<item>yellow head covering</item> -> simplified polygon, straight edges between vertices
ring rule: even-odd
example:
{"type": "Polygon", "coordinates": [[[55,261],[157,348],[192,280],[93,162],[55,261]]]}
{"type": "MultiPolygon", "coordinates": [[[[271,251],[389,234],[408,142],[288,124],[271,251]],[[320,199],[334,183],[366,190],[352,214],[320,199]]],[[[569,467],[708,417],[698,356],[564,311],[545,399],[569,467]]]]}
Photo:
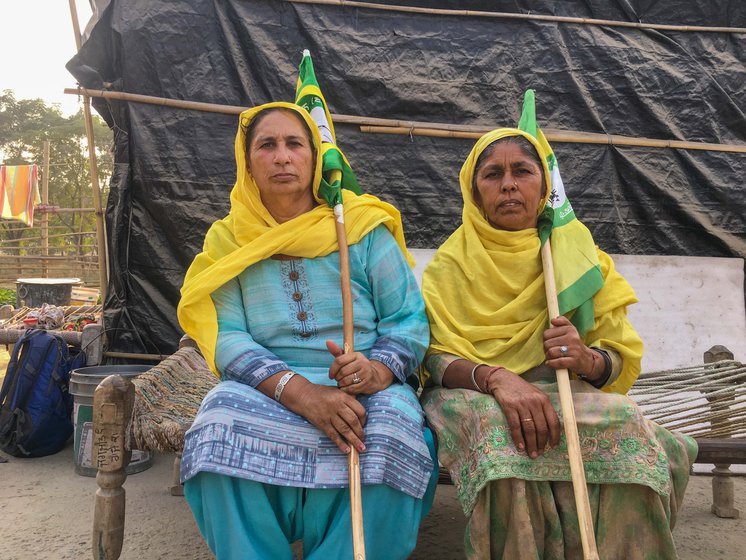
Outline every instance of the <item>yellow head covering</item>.
{"type": "MultiPolygon", "coordinates": [[[[546,182],[546,190],[536,210],[537,216],[540,215],[546,204],[552,190],[551,177],[547,162],[547,155],[543,146],[530,134],[516,128],[500,128],[489,132],[479,138],[463,165],[460,174],[460,183],[462,195],[464,200],[463,219],[464,224],[469,224],[481,232],[481,228],[485,226],[494,231],[494,227],[484,218],[482,211],[473,199],[472,186],[477,161],[482,153],[493,143],[503,138],[519,136],[524,138],[530,142],[536,150],[541,161],[543,176],[546,182]]],[[[490,232],[485,232],[488,237],[490,232]]]]}
{"type": "MultiPolygon", "coordinates": [[[[278,102],[255,107],[241,113],[235,144],[237,179],[230,196],[231,208],[228,216],[213,223],[206,235],[202,252],[196,256],[186,274],[177,313],[180,324],[186,333],[195,340],[211,369],[215,372],[215,349],[218,331],[216,310],[210,297],[211,293],[255,263],[276,254],[307,258],[324,256],[338,250],[333,211],[319,196],[322,167],[321,138],[317,127],[308,112],[294,104],[278,102]],[[298,113],[311,131],[316,157],[312,186],[314,197],[319,204],[310,211],[279,225],[262,203],[258,188],[247,168],[245,158],[246,128],[259,113],[270,108],[283,108],[298,113]]],[[[347,238],[350,245],[357,243],[378,225],[383,224],[390,230],[412,267],[414,262],[406,249],[400,215],[396,208],[370,195],[359,196],[343,190],[347,238]]]]}
{"type": "MultiPolygon", "coordinates": [[[[479,139],[464,163],[460,175],[460,183],[464,204],[461,226],[442,245],[423,274],[423,293],[431,328],[431,351],[451,353],[475,362],[503,366],[519,375],[544,362],[543,332],[549,324],[540,252],[541,242],[536,228],[514,231],[497,230],[489,223],[473,199],[472,184],[476,163],[482,152],[495,141],[508,136],[523,136],[534,146],[541,159],[547,190],[537,209],[537,216],[542,212],[552,188],[545,150],[532,135],[517,129],[503,128],[489,132],[479,139]]],[[[625,306],[637,301],[630,286],[615,270],[609,256],[598,249],[598,258],[605,285],[593,296],[595,324],[585,335],[586,344],[612,348],[623,354],[624,368],[620,378],[608,389],[625,393],[639,373],[642,343],[626,320],[625,306]]],[[[591,233],[578,222],[577,245],[588,245],[595,254],[591,233]]],[[[564,245],[559,254],[554,250],[555,267],[563,263],[563,252],[570,260],[577,259],[572,246],[564,245]]]]}

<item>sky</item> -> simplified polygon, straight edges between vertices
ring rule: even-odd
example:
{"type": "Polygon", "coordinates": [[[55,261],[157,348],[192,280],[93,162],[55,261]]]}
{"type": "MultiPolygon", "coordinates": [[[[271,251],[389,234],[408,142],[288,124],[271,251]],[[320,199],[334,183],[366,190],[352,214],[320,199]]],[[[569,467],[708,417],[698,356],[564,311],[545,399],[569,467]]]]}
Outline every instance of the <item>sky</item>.
{"type": "MultiPolygon", "coordinates": [[[[0,91],[7,89],[13,90],[17,99],[41,98],[49,104],[58,104],[64,115],[68,116],[76,113],[83,106],[75,95],[64,94],[62,90],[78,85],[72,75],[66,70],[65,63],[77,53],[70,9],[69,0],[0,0],[0,20],[2,27],[0,34],[0,91]]],[[[81,31],[85,29],[92,13],[88,0],[75,0],[81,31]]]]}

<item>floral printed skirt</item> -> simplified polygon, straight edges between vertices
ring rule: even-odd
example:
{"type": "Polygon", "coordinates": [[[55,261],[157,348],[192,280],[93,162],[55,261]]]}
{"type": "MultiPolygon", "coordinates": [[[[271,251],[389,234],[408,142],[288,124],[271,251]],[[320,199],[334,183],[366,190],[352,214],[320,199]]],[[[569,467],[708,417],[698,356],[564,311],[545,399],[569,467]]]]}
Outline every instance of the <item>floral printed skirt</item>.
{"type": "MultiPolygon", "coordinates": [[[[422,401],[430,426],[437,432],[439,461],[449,470],[465,513],[469,519],[465,543],[468,558],[484,559],[548,559],[583,558],[564,432],[559,446],[534,460],[514,446],[505,416],[493,396],[464,389],[431,388],[423,392],[422,401]]],[[[677,558],[671,533],[687,485],[689,472],[697,452],[696,442],[687,436],[672,433],[645,418],[635,403],[626,396],[601,392],[584,382],[572,381],[573,397],[600,559],[658,559],[677,558]]],[[[556,383],[536,382],[536,386],[544,391],[561,417],[556,383]]]]}

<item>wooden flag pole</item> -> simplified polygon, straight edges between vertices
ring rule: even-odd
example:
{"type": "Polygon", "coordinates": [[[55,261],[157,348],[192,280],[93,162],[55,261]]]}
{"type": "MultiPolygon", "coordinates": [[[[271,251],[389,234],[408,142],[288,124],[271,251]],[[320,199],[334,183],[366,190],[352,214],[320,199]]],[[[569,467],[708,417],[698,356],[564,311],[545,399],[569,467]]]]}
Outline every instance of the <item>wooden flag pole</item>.
{"type": "MultiPolygon", "coordinates": [[[[343,347],[344,353],[354,352],[354,333],[352,295],[350,282],[349,253],[344,220],[344,206],[340,203],[334,206],[335,221],[340,257],[340,266],[341,288],[343,304],[343,347]]],[[[353,560],[366,560],[365,550],[362,507],[361,488],[361,471],[358,451],[354,446],[350,446],[350,452],[348,456],[349,478],[353,551],[353,560]]]]}
{"type": "MultiPolygon", "coordinates": [[[[567,442],[571,473],[582,546],[585,560],[599,560],[585,476],[569,377],[568,369],[557,369],[556,372],[564,429],[567,442]]],[[[541,253],[545,282],[545,288],[550,321],[560,315],[557,296],[550,240],[548,238],[542,248],[541,253]]]]}

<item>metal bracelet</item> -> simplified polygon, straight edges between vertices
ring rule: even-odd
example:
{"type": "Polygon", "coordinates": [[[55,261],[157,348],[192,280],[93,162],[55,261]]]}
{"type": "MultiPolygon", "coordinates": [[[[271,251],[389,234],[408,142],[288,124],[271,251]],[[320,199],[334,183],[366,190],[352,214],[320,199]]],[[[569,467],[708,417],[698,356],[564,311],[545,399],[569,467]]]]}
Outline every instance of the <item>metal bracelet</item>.
{"type": "Polygon", "coordinates": [[[274,399],[278,402],[280,402],[281,396],[286,385],[289,381],[296,373],[292,371],[288,371],[288,372],[284,374],[276,386],[274,393],[274,399]]]}
{"type": "Polygon", "coordinates": [[[475,378],[475,374],[478,367],[482,366],[486,366],[488,365],[483,363],[479,363],[475,365],[471,371],[470,377],[473,384],[478,392],[482,393],[483,391],[482,390],[477,383],[475,378]]]}

